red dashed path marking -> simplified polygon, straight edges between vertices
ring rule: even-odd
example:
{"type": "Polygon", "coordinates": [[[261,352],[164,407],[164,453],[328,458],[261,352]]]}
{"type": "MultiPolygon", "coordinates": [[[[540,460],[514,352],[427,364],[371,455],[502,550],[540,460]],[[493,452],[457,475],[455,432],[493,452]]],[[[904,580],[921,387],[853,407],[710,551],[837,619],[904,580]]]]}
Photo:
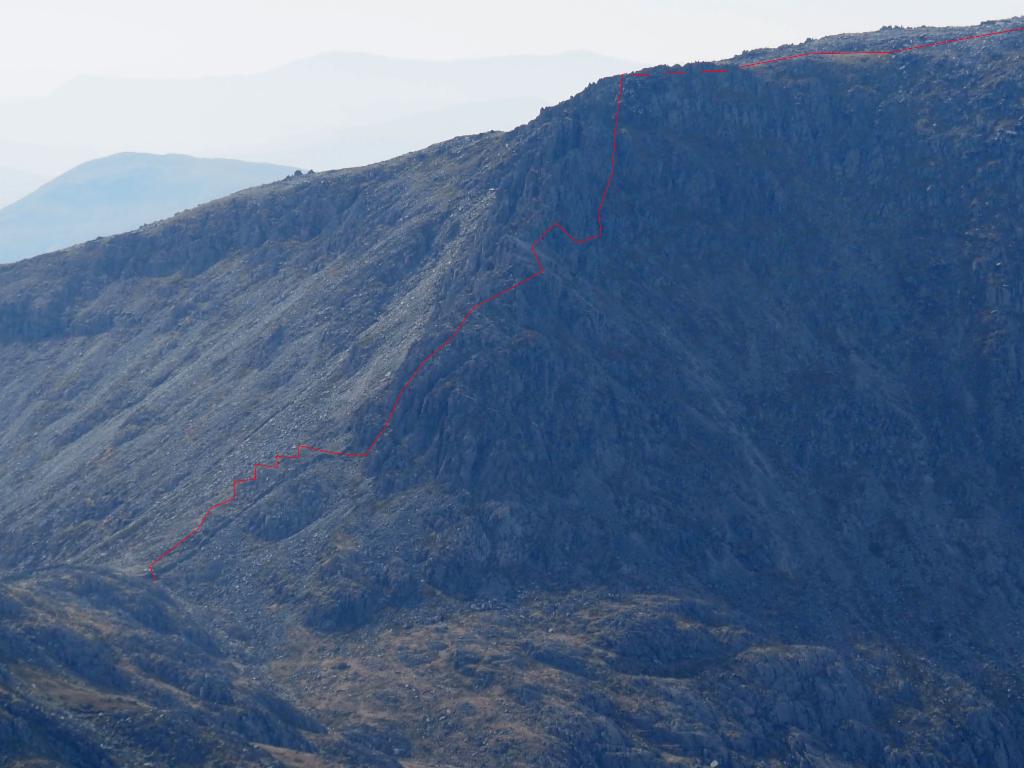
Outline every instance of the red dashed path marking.
{"type": "Polygon", "coordinates": [[[942,40],[893,50],[873,51],[828,51],[808,52],[758,61],[751,63],[740,65],[741,70],[780,62],[815,56],[840,56],[863,55],[890,56],[922,49],[987,38],[1014,33],[1024,32],[1024,27],[1018,27],[981,34],[942,40]]]}
{"type": "MultiPolygon", "coordinates": [[[[624,83],[627,73],[619,76],[612,134],[610,170],[597,207],[597,231],[593,234],[579,238],[571,234],[561,223],[555,222],[542,232],[531,245],[531,252],[538,267],[535,272],[472,306],[447,338],[424,358],[404,383],[393,401],[387,417],[367,448],[359,452],[333,451],[306,444],[299,444],[294,455],[277,453],[273,464],[255,463],[250,477],[233,480],[231,496],[209,507],[196,525],[185,536],[150,562],[148,569],[152,579],[156,580],[155,566],[182,546],[201,531],[213,511],[236,500],[239,485],[257,481],[259,469],[272,470],[279,469],[283,460],[301,460],[304,451],[342,458],[366,458],[372,453],[383,435],[389,429],[400,403],[409,387],[429,362],[454,341],[473,314],[489,303],[542,276],[545,270],[536,248],[553,232],[560,231],[575,245],[583,245],[603,237],[603,209],[614,178],[617,149],[617,141],[624,83]]],[[[976,35],[943,40],[887,51],[824,51],[806,52],[739,65],[738,69],[748,69],[774,63],[818,56],[850,56],[859,55],[890,56],[922,49],[1016,33],[1024,32],[1024,26],[976,35]]],[[[728,73],[732,69],[701,69],[702,73],[728,73]]],[[[678,69],[666,71],[670,75],[684,75],[693,70],[678,69]]],[[[649,79],[653,73],[635,72],[627,76],[649,79]]]]}

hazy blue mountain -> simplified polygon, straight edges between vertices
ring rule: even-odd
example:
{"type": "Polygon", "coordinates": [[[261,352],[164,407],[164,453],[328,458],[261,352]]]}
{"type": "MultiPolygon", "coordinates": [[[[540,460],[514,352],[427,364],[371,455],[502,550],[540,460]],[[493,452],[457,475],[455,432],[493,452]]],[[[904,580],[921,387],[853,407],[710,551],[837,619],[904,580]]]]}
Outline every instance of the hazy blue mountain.
{"type": "Polygon", "coordinates": [[[1024,393],[1024,33],[898,55],[795,59],[779,66],[741,68],[742,63],[814,50],[888,50],[1024,26],[1021,18],[966,29],[894,29],[828,38],[713,64],[650,68],[646,77],[605,78],[515,130],[454,139],[377,165],[297,176],[232,195],[139,230],[0,267],[0,764],[19,766],[284,766],[632,768],[1017,768],[1024,765],[1024,393]],[[579,238],[595,233],[597,202],[606,188],[602,237],[576,246],[557,229],[538,245],[546,271],[539,276],[530,244],[555,220],[579,238]],[[286,459],[251,483],[233,484],[303,443],[362,454],[286,459]],[[147,576],[150,561],[188,534],[189,539],[147,576]],[[618,125],[615,176],[608,185],[613,123],[618,125]],[[193,537],[201,515],[236,491],[193,537]]]}
{"type": "Polygon", "coordinates": [[[45,176],[20,169],[6,166],[0,166],[0,208],[23,197],[47,181],[45,176]]]}
{"type": "Polygon", "coordinates": [[[100,236],[122,232],[165,218],[183,210],[245,188],[280,179],[296,170],[289,167],[232,160],[199,158],[182,155],[155,155],[135,153],[123,153],[85,163],[52,180],[25,197],[0,210],[0,262],[12,261],[50,251],[100,236]]]}
{"type": "Polygon", "coordinates": [[[257,74],[189,79],[78,77],[41,99],[0,104],[0,162],[51,173],[51,156],[72,157],[73,163],[131,148],[148,152],[183,152],[191,155],[236,157],[324,170],[375,161],[423,147],[439,139],[489,129],[508,129],[532,119],[541,108],[566,98],[598,78],[635,67],[632,63],[583,51],[541,56],[509,56],[470,60],[420,61],[350,53],[327,53],[257,74]],[[371,151],[359,143],[343,142],[307,153],[303,138],[311,134],[328,134],[359,126],[372,135],[374,125],[390,125],[405,120],[398,142],[390,141],[371,151]],[[420,116],[430,114],[429,125],[423,125],[420,116]],[[497,111],[490,108],[497,101],[506,105],[497,111]],[[474,111],[472,105],[487,105],[474,111]]]}

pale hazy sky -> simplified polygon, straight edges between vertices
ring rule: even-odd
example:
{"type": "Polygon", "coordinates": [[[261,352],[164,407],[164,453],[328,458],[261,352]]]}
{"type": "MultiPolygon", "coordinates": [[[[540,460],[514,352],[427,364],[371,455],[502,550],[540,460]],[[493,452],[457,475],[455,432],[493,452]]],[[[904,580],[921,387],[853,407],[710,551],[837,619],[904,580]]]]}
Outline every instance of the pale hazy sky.
{"type": "Polygon", "coordinates": [[[392,0],[350,2],[337,0],[0,0],[0,100],[40,95],[64,79],[81,74],[170,77],[251,72],[330,50],[357,51],[416,58],[459,58],[521,53],[546,53],[584,49],[648,64],[719,58],[750,48],[780,44],[842,31],[864,31],[884,25],[967,25],[1022,13],[1019,0],[859,0],[855,3],[827,3],[804,0],[577,0],[392,0]]]}

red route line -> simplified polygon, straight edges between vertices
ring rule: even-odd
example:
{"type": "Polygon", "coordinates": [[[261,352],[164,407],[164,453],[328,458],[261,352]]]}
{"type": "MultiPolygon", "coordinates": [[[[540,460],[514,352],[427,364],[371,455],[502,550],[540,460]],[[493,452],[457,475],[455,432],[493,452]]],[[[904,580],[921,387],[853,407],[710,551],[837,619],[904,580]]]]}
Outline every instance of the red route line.
{"type": "Polygon", "coordinates": [[[861,55],[889,56],[922,49],[987,38],[1006,34],[1024,32],[1024,27],[1018,27],[981,34],[942,40],[891,50],[869,51],[825,51],[807,52],[781,57],[762,60],[740,65],[741,69],[751,68],[779,62],[814,56],[838,56],[861,55]]]}
{"type": "MultiPolygon", "coordinates": [[[[580,238],[575,237],[559,222],[553,223],[538,236],[531,245],[531,252],[537,265],[535,272],[472,306],[447,338],[424,358],[404,383],[394,399],[388,415],[367,448],[360,452],[333,451],[306,444],[299,444],[294,455],[276,454],[274,464],[254,463],[251,476],[233,480],[231,496],[209,507],[200,520],[189,532],[150,563],[148,569],[152,579],[156,580],[155,566],[200,532],[213,511],[237,500],[238,486],[258,480],[258,469],[278,470],[283,460],[301,460],[303,451],[343,458],[366,458],[373,452],[378,442],[391,425],[400,403],[409,387],[429,362],[455,340],[472,315],[489,303],[544,275],[545,270],[536,248],[554,231],[562,232],[574,245],[583,245],[603,237],[603,209],[615,175],[618,134],[624,84],[627,73],[619,77],[614,117],[610,169],[597,208],[597,232],[580,238]]],[[[886,51],[825,51],[807,52],[739,65],[740,70],[813,56],[842,56],[865,55],[888,56],[933,47],[1015,33],[1024,32],[1024,26],[976,35],[943,40],[886,51]]],[[[632,72],[627,76],[644,78],[653,76],[646,72],[632,72]]],[[[703,69],[702,73],[726,73],[730,69],[703,69]]],[[[686,75],[688,70],[667,70],[668,75],[686,75]]]]}
{"type": "Polygon", "coordinates": [[[542,276],[545,270],[537,249],[546,237],[556,230],[562,232],[573,244],[582,245],[603,237],[603,210],[615,173],[618,129],[625,75],[620,75],[619,79],[613,128],[610,170],[597,207],[597,231],[593,234],[579,238],[575,237],[559,222],[553,223],[537,237],[530,247],[537,266],[535,272],[472,306],[449,336],[422,360],[400,389],[384,422],[367,448],[360,452],[345,452],[333,451],[306,444],[298,444],[295,455],[276,455],[274,464],[255,463],[250,477],[233,480],[231,496],[209,507],[196,526],[186,535],[148,564],[152,579],[156,579],[155,566],[200,532],[213,511],[236,500],[239,486],[258,480],[258,469],[279,470],[282,460],[297,460],[301,458],[303,450],[343,458],[366,458],[372,453],[378,442],[390,426],[400,403],[409,387],[429,362],[455,339],[473,314],[489,303],[542,276]]]}

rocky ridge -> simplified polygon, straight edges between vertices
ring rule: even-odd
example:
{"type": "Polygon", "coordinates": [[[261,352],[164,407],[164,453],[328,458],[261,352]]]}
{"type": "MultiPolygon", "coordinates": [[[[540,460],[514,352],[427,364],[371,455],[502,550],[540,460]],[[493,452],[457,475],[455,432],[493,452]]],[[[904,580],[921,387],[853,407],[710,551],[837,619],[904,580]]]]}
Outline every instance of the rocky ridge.
{"type": "MultiPolygon", "coordinates": [[[[580,249],[555,236],[545,242],[546,275],[482,311],[412,387],[380,449],[362,463],[318,458],[292,464],[250,486],[149,584],[144,566],[252,466],[303,441],[338,449],[364,448],[381,423],[396,387],[474,303],[531,272],[529,244],[555,217],[576,234],[593,232],[595,202],[606,178],[616,80],[603,80],[516,131],[456,139],[379,165],[290,179],[229,197],[152,227],[0,269],[0,410],[8,459],[0,468],[3,589],[1,755],[56,764],[502,765],[1011,766],[1024,762],[1019,629],[1023,624],[1021,425],[1024,155],[1024,36],[1009,35],[895,57],[808,58],[776,67],[736,70],[766,52],[748,52],[717,76],[628,78],[624,88],[616,176],[605,213],[605,237],[580,249]],[[43,737],[61,710],[73,713],[47,753],[43,737]],[[179,736],[205,746],[174,753],[179,736]]],[[[885,30],[779,50],[888,48],[1023,24],[1017,19],[964,30],[885,30]]]]}

